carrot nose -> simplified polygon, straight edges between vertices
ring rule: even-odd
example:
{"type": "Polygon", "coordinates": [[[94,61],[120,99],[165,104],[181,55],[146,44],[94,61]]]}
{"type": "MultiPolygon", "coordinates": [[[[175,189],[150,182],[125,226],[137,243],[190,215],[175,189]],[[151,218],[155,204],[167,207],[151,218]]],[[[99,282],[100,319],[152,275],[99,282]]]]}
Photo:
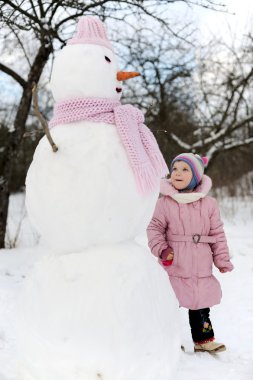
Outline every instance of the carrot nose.
{"type": "Polygon", "coordinates": [[[140,75],[138,72],[117,72],[117,80],[119,81],[123,81],[137,76],[141,76],[140,75]]]}

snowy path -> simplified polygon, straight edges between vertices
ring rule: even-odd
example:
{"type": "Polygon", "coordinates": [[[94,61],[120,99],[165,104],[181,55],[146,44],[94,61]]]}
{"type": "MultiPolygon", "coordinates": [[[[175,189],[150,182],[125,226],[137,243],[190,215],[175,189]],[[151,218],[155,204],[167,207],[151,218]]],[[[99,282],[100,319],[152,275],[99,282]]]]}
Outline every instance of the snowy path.
{"type": "MultiPolygon", "coordinates": [[[[236,224],[226,223],[226,231],[233,260],[236,269],[230,274],[222,274],[215,272],[222,284],[223,298],[222,303],[212,309],[211,317],[217,340],[225,343],[228,348],[226,352],[214,356],[204,353],[193,354],[186,309],[180,309],[181,318],[182,342],[188,351],[187,355],[182,352],[178,369],[176,380],[215,380],[219,379],[228,380],[253,380],[253,251],[253,240],[252,236],[253,222],[246,224],[244,220],[237,220],[236,224]]],[[[17,380],[15,364],[15,304],[18,296],[21,283],[41,253],[38,248],[18,249],[0,251],[0,380],[17,380]]],[[[247,220],[253,219],[248,216],[247,220]]]]}

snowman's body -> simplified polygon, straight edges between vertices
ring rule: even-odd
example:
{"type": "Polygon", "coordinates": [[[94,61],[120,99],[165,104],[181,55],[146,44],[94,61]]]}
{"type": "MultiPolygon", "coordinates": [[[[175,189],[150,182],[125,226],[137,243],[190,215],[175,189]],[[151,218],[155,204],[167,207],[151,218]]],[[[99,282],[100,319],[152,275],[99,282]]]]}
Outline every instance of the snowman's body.
{"type": "MultiPolygon", "coordinates": [[[[159,190],[159,177],[155,190],[144,196],[140,194],[125,150],[119,138],[115,124],[80,121],[53,127],[51,133],[60,150],[56,153],[51,152],[48,142],[43,138],[37,148],[27,176],[27,208],[32,221],[52,250],[35,268],[26,282],[22,293],[19,323],[19,349],[22,354],[20,372],[22,380],[91,380],[96,379],[131,380],[152,379],[169,380],[173,373],[179,350],[177,304],[166,274],[146,249],[134,242],[134,238],[145,229],[152,215],[159,190]]],[[[119,99],[119,83],[116,78],[116,60],[111,50],[105,46],[89,45],[66,46],[55,61],[51,82],[52,90],[56,101],[72,98],[85,98],[89,97],[119,99]]]]}
{"type": "Polygon", "coordinates": [[[59,152],[53,153],[50,146],[45,138],[41,140],[36,150],[32,164],[29,170],[26,182],[27,188],[27,207],[31,219],[51,248],[61,253],[66,252],[76,252],[90,246],[101,244],[116,243],[134,238],[143,231],[152,215],[154,203],[158,195],[158,190],[145,197],[137,191],[136,184],[125,152],[114,125],[88,122],[79,122],[72,125],[55,126],[52,130],[52,136],[59,146],[59,152]]]}
{"type": "Polygon", "coordinates": [[[22,380],[97,380],[101,379],[128,380],[167,380],[172,378],[176,366],[180,343],[177,330],[178,316],[177,302],[169,285],[167,275],[148,253],[146,249],[133,242],[115,245],[99,246],[85,250],[81,253],[50,257],[46,257],[34,268],[33,272],[26,282],[22,299],[23,318],[18,322],[21,326],[19,338],[22,342],[20,374],[22,380]]]}

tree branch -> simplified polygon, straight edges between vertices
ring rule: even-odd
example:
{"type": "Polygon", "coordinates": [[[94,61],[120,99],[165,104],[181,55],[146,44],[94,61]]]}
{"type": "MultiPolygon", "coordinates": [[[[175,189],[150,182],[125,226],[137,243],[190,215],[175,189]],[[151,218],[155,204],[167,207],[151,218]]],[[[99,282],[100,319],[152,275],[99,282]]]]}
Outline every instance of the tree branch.
{"type": "Polygon", "coordinates": [[[242,139],[231,138],[231,139],[224,143],[221,141],[218,142],[213,145],[207,150],[206,155],[208,157],[209,161],[219,152],[222,150],[223,151],[227,150],[226,151],[241,147],[242,146],[248,145],[253,143],[253,137],[249,137],[249,138],[241,140],[242,139]]]}
{"type": "Polygon", "coordinates": [[[24,89],[27,84],[27,82],[18,74],[13,70],[1,63],[0,64],[0,70],[10,76],[21,85],[22,89],[23,87],[24,89]]]}
{"type": "Polygon", "coordinates": [[[32,65],[30,61],[26,51],[24,47],[24,45],[21,40],[18,33],[16,31],[13,27],[13,25],[9,25],[10,28],[14,34],[17,39],[18,42],[22,50],[27,61],[30,68],[31,68],[32,65]]]}
{"type": "Polygon", "coordinates": [[[188,144],[183,141],[177,136],[173,133],[170,134],[170,135],[172,139],[176,142],[178,146],[182,148],[190,151],[192,150],[192,146],[188,144]]]}
{"type": "Polygon", "coordinates": [[[33,87],[32,91],[33,97],[33,104],[35,113],[39,120],[43,128],[47,138],[52,148],[53,152],[57,152],[58,150],[58,148],[54,142],[52,138],[49,130],[47,121],[45,119],[39,110],[38,103],[37,92],[37,88],[36,83],[33,83],[33,87]]]}
{"type": "Polygon", "coordinates": [[[13,10],[18,12],[19,13],[23,14],[25,16],[29,19],[35,22],[36,23],[38,23],[38,19],[25,10],[19,5],[14,4],[13,2],[9,0],[5,0],[5,4],[8,4],[13,10]]]}
{"type": "Polygon", "coordinates": [[[82,8],[81,12],[73,14],[63,19],[57,24],[56,24],[55,28],[57,31],[59,27],[63,24],[70,20],[78,18],[79,16],[83,16],[85,13],[86,12],[93,8],[104,5],[106,3],[112,1],[110,0],[103,0],[99,1],[96,1],[95,3],[87,5],[88,6],[83,7],[83,10],[82,8]]]}
{"type": "Polygon", "coordinates": [[[222,149],[227,150],[231,150],[235,148],[237,148],[241,146],[249,145],[249,144],[253,143],[253,137],[249,137],[249,138],[241,140],[236,139],[232,139],[225,143],[224,148],[222,149]]]}
{"type": "Polygon", "coordinates": [[[34,1],[33,0],[29,0],[30,3],[33,11],[36,18],[37,20],[38,18],[38,17],[35,6],[34,5],[34,1]]]}
{"type": "Polygon", "coordinates": [[[44,18],[45,16],[45,14],[43,6],[43,2],[40,0],[38,0],[39,10],[40,8],[40,14],[41,18],[44,18]]]}

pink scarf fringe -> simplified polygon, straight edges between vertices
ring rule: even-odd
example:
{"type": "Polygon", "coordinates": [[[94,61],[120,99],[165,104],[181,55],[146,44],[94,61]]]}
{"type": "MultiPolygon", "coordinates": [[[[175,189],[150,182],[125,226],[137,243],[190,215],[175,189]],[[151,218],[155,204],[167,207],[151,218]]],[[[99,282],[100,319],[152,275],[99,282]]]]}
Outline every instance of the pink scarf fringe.
{"type": "Polygon", "coordinates": [[[168,168],[155,139],[152,133],[144,124],[144,116],[142,112],[136,108],[130,105],[122,105],[119,101],[107,99],[95,98],[78,98],[73,100],[67,100],[56,103],[54,109],[54,115],[48,126],[51,128],[57,125],[81,121],[101,122],[116,125],[117,130],[127,154],[131,167],[133,171],[138,189],[144,195],[157,189],[159,185],[159,179],[168,173],[168,168]]]}

